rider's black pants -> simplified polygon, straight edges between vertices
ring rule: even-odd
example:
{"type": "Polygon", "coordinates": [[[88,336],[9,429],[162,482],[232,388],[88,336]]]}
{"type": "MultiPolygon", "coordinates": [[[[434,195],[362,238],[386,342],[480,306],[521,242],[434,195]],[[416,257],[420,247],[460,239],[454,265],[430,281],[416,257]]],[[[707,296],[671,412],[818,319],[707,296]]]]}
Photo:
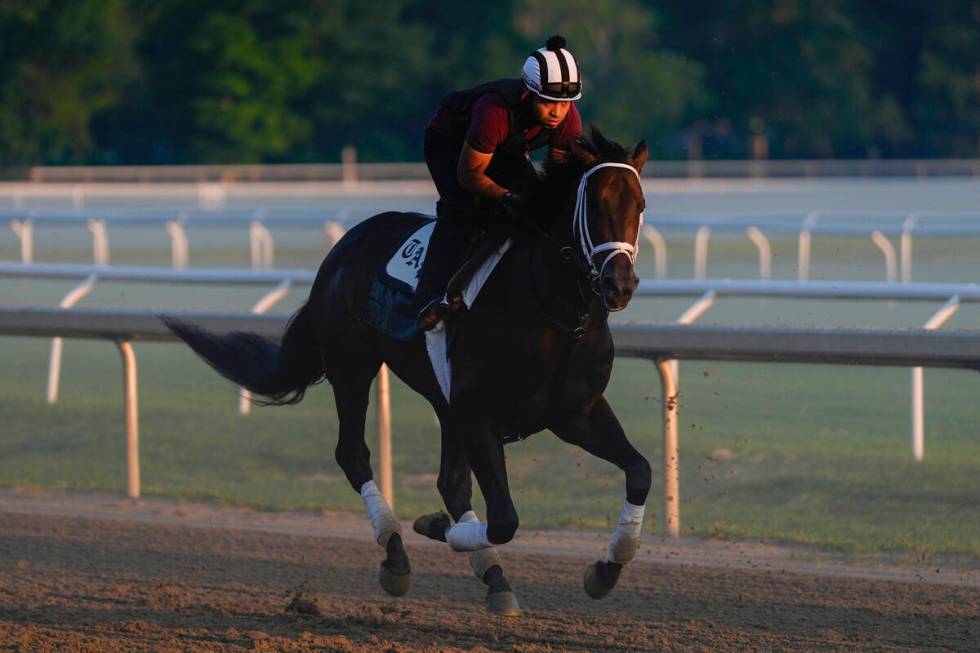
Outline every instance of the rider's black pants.
{"type": "Polygon", "coordinates": [[[438,133],[426,130],[424,145],[425,160],[440,197],[437,203],[437,220],[416,290],[416,307],[419,311],[435,298],[442,296],[452,275],[464,262],[467,252],[482,230],[476,198],[459,186],[456,174],[462,143],[438,133]]]}

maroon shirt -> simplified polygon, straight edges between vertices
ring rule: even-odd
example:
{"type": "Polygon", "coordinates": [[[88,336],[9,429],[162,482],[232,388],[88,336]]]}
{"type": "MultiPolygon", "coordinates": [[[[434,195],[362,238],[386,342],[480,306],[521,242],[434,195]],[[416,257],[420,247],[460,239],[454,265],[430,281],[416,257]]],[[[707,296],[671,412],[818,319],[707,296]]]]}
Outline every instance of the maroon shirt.
{"type": "MultiPolygon", "coordinates": [[[[507,106],[503,98],[495,93],[486,93],[473,104],[470,123],[464,140],[474,149],[485,154],[491,154],[508,138],[510,127],[507,106]]],[[[573,102],[563,121],[554,129],[549,145],[553,147],[565,145],[578,138],[582,131],[581,118],[573,102]]],[[[426,128],[449,135],[452,118],[449,109],[441,106],[426,128]]],[[[526,142],[533,140],[544,128],[540,125],[535,125],[525,130],[524,137],[526,142]]]]}

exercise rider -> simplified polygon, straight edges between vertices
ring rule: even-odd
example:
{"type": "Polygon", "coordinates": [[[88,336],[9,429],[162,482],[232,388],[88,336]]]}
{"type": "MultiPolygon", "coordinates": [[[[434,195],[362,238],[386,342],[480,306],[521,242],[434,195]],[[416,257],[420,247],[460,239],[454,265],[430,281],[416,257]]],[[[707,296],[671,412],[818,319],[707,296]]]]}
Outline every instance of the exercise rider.
{"type": "Polygon", "coordinates": [[[424,144],[425,160],[438,192],[437,219],[416,290],[419,329],[429,330],[448,314],[452,298],[446,298],[446,288],[451,277],[463,261],[468,245],[495,223],[515,218],[521,204],[521,196],[536,177],[528,152],[548,145],[550,164],[561,164],[567,160],[569,145],[581,134],[581,119],[574,104],[581,96],[581,77],[578,65],[561,36],[552,36],[544,47],[532,53],[525,61],[520,79],[501,79],[447,95],[426,128],[424,144]]]}

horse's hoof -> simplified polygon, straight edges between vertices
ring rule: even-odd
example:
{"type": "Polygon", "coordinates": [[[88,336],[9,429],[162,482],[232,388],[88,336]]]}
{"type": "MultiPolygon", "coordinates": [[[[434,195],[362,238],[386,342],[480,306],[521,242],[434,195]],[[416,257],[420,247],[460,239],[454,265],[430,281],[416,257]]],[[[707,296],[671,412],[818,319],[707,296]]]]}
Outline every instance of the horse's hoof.
{"type": "Polygon", "coordinates": [[[451,518],[447,513],[441,511],[425,515],[418,517],[413,524],[413,530],[419,534],[434,540],[446,542],[446,532],[451,525],[451,518]]]}
{"type": "Polygon", "coordinates": [[[599,561],[590,565],[586,570],[584,577],[584,587],[585,591],[590,598],[597,599],[601,599],[608,595],[615,586],[622,569],[622,564],[599,561]]]}
{"type": "Polygon", "coordinates": [[[395,597],[400,597],[405,595],[409,591],[411,584],[411,574],[397,574],[387,568],[386,561],[382,561],[379,572],[379,580],[380,584],[386,593],[395,597]]]}
{"type": "Polygon", "coordinates": [[[510,591],[488,593],[487,598],[487,607],[489,612],[503,616],[514,617],[519,616],[520,612],[520,608],[514,592],[510,591]]]}
{"type": "Polygon", "coordinates": [[[379,573],[379,581],[382,587],[389,595],[398,597],[403,596],[408,592],[411,584],[411,571],[408,557],[402,544],[401,536],[396,533],[391,535],[386,546],[387,558],[381,562],[379,573]]]}

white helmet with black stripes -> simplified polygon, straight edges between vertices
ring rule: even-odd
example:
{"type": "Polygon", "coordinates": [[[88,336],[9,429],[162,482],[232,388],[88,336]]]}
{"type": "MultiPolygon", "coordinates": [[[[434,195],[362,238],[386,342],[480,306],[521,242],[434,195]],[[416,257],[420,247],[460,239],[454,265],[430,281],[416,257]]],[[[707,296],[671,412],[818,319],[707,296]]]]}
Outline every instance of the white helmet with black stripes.
{"type": "Polygon", "coordinates": [[[522,79],[527,89],[545,100],[554,101],[572,101],[581,98],[581,78],[579,66],[570,52],[565,48],[566,42],[562,36],[555,35],[549,38],[545,47],[535,51],[526,59],[522,71],[522,79]]]}

